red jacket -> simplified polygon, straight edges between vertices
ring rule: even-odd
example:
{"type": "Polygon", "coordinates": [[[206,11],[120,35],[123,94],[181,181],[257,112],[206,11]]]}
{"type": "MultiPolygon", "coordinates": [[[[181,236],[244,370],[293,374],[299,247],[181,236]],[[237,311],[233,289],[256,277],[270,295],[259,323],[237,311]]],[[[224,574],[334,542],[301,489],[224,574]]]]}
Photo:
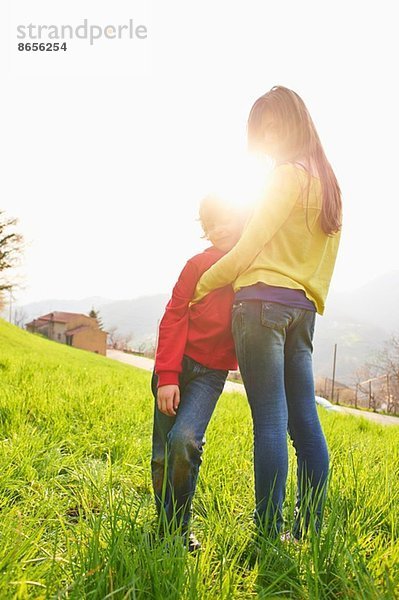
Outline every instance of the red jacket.
{"type": "Polygon", "coordinates": [[[222,257],[224,253],[211,246],[201,253],[189,259],[181,273],[173,290],[171,298],[167,305],[159,327],[158,344],[155,363],[155,371],[158,376],[158,386],[179,383],[179,374],[182,370],[182,359],[184,354],[205,366],[212,369],[233,370],[237,368],[234,344],[231,332],[231,310],[234,293],[231,285],[212,291],[198,303],[189,307],[189,303],[192,299],[196,285],[203,272],[222,257]]]}

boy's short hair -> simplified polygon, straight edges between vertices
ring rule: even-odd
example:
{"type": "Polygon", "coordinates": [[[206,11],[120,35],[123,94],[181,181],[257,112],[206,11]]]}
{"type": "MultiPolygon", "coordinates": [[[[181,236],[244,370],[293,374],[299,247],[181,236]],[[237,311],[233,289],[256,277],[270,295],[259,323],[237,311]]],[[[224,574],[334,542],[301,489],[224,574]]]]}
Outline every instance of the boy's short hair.
{"type": "Polygon", "coordinates": [[[199,220],[205,235],[209,232],[214,221],[221,217],[228,215],[234,212],[234,207],[220,197],[211,194],[206,196],[200,201],[199,212],[199,220]]]}

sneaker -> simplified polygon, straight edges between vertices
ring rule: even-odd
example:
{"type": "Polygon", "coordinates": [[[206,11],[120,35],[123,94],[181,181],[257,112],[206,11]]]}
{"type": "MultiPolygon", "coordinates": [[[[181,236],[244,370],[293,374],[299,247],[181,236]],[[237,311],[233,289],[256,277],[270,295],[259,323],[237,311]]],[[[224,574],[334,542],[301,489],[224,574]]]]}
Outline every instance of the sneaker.
{"type": "Polygon", "coordinates": [[[185,541],[188,552],[193,553],[198,552],[201,548],[201,544],[198,540],[193,532],[190,532],[185,539],[185,541]]]}

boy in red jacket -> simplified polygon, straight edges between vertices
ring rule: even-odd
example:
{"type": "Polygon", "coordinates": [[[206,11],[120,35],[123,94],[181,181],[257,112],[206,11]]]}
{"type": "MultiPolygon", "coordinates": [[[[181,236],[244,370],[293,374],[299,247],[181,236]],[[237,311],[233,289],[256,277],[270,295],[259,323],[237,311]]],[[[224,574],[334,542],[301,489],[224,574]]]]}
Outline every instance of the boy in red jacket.
{"type": "Polygon", "coordinates": [[[224,385],[228,372],[237,368],[234,344],[231,332],[231,310],[234,293],[230,285],[212,292],[197,304],[190,305],[197,282],[203,273],[233,247],[240,237],[243,222],[240,214],[222,201],[212,197],[206,197],[200,204],[200,220],[205,236],[213,244],[208,249],[188,260],[178,279],[160,324],[152,388],[156,400],[154,418],[152,454],[152,480],[158,514],[163,514],[168,524],[180,527],[189,551],[200,549],[200,544],[188,529],[191,513],[191,503],[195,490],[204,442],[204,434],[224,385]],[[167,452],[167,467],[165,471],[165,456],[167,452]]]}

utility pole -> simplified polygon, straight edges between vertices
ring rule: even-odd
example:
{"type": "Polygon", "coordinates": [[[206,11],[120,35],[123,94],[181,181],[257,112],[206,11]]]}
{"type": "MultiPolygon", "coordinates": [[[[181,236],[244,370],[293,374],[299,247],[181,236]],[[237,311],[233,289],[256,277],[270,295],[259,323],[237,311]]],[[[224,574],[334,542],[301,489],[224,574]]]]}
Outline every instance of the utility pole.
{"type": "Polygon", "coordinates": [[[334,394],[335,380],[336,364],[337,344],[335,344],[334,347],[333,367],[332,384],[331,401],[333,404],[334,400],[334,394]]]}

